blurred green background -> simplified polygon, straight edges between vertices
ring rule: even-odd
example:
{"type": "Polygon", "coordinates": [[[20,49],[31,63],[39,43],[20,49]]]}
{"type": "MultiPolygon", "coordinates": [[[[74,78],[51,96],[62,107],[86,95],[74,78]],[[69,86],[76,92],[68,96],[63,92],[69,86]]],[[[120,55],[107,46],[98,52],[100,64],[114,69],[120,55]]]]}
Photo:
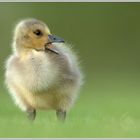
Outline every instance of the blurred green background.
{"type": "Polygon", "coordinates": [[[140,3],[0,3],[0,137],[68,137],[66,138],[75,137],[140,137],[140,3]],[[4,84],[4,62],[11,52],[11,47],[13,28],[19,20],[30,17],[39,19],[47,23],[52,33],[62,37],[69,43],[74,45],[74,50],[77,52],[80,59],[83,72],[85,76],[85,83],[82,88],[80,95],[75,104],[68,114],[66,122],[62,124],[56,120],[55,113],[54,111],[39,111],[36,119],[34,123],[31,123],[27,120],[26,115],[17,108],[12,101],[4,84]]]}

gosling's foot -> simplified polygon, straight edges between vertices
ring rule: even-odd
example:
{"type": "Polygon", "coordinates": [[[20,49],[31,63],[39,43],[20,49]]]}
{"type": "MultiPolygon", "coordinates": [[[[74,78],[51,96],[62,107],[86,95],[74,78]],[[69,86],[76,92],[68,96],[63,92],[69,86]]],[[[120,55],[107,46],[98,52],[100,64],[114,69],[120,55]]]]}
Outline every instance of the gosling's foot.
{"type": "Polygon", "coordinates": [[[66,118],[66,111],[61,110],[57,110],[56,113],[57,119],[62,122],[64,122],[66,118]]]}
{"type": "Polygon", "coordinates": [[[27,111],[27,116],[30,121],[34,121],[36,116],[36,110],[34,109],[30,110],[27,111]]]}

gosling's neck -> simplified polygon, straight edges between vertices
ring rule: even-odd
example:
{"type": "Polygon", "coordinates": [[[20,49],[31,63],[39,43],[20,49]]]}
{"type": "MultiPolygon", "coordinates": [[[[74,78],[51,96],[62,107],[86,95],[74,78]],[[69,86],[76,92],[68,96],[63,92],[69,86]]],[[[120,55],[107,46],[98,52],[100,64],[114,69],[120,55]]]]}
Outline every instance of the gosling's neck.
{"type": "Polygon", "coordinates": [[[15,42],[13,42],[13,50],[14,54],[16,54],[20,59],[24,59],[31,53],[33,49],[31,48],[20,44],[20,45],[15,42]]]}

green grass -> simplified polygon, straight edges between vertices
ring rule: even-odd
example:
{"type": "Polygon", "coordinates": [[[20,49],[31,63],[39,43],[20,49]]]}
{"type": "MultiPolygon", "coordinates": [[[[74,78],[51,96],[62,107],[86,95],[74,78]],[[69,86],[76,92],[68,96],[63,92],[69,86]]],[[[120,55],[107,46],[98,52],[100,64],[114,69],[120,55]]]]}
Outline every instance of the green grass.
{"type": "Polygon", "coordinates": [[[121,87],[118,87],[118,94],[111,94],[114,88],[112,84],[111,87],[113,88],[108,91],[104,89],[107,86],[103,86],[99,89],[94,87],[91,88],[84,88],[81,93],[76,103],[73,107],[68,114],[67,119],[65,123],[58,122],[55,115],[55,111],[38,111],[36,119],[33,123],[29,122],[25,114],[18,109],[13,103],[11,99],[6,92],[1,95],[0,104],[0,137],[17,137],[28,138],[32,137],[36,138],[40,137],[44,138],[45,137],[66,137],[70,138],[77,137],[107,137],[128,137],[126,138],[133,137],[140,137],[140,103],[139,99],[140,95],[138,95],[135,90],[133,95],[124,92],[131,92],[128,87],[126,91],[122,90],[125,94],[119,93],[121,87]],[[92,94],[86,94],[93,91],[96,92],[92,94]],[[92,90],[92,88],[95,88],[95,90],[92,90]]]}

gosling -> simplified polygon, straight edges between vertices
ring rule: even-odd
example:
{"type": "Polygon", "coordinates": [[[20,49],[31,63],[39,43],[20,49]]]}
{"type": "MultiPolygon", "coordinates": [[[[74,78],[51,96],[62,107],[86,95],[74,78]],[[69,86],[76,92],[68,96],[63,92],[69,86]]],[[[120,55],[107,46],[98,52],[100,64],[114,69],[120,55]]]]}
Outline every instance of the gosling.
{"type": "Polygon", "coordinates": [[[66,117],[66,113],[73,104],[79,92],[79,90],[82,84],[82,75],[79,66],[78,61],[76,56],[72,50],[70,45],[66,44],[62,38],[52,35],[47,25],[41,21],[36,19],[29,19],[31,18],[20,21],[15,28],[12,46],[12,53],[9,57],[6,62],[5,78],[5,82],[11,96],[12,96],[13,100],[18,107],[23,111],[27,113],[27,115],[30,120],[34,120],[36,116],[36,110],[40,109],[49,110],[51,109],[56,111],[56,115],[58,119],[63,121],[66,117]]]}

